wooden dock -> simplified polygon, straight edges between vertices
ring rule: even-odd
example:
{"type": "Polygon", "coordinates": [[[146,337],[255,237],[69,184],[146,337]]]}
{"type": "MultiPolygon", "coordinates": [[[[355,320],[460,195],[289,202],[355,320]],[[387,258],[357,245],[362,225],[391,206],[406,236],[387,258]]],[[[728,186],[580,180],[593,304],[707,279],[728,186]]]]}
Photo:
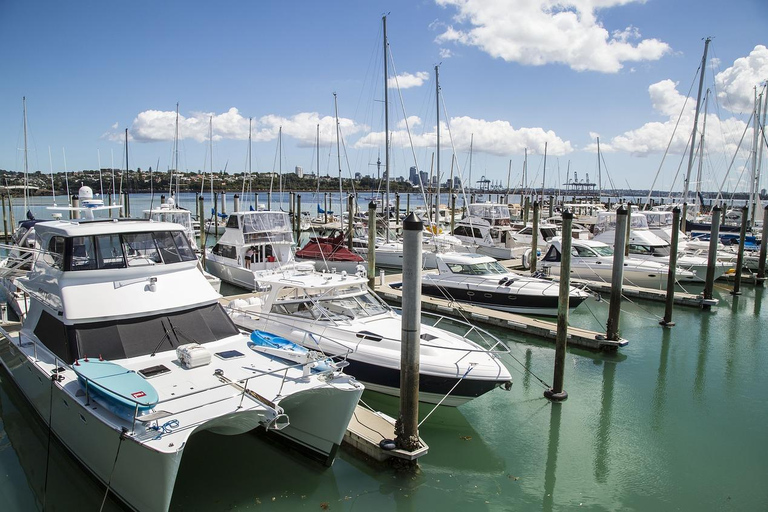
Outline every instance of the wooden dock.
{"type": "MultiPolygon", "coordinates": [[[[666,303],[666,291],[629,285],[622,286],[622,294],[626,297],[666,303]]],[[[676,290],[674,298],[674,304],[683,306],[700,308],[716,306],[720,302],[716,299],[704,299],[703,295],[687,293],[676,290]]],[[[591,290],[600,293],[610,293],[611,289],[611,283],[607,282],[585,280],[579,279],[571,278],[571,285],[576,286],[581,285],[585,286],[591,290]]],[[[499,262],[512,271],[519,273],[524,273],[519,266],[519,261],[515,260],[506,260],[499,262]]]]}
{"type": "MultiPolygon", "coordinates": [[[[422,296],[422,310],[469,321],[510,330],[555,342],[557,330],[556,323],[511,313],[494,310],[482,307],[434,297],[422,296]]],[[[568,327],[568,344],[592,350],[604,350],[611,351],[627,345],[628,341],[624,339],[617,341],[605,339],[605,334],[575,327],[568,327]]],[[[383,285],[377,277],[375,289],[376,293],[386,300],[397,303],[401,303],[402,295],[401,290],[391,288],[389,284],[403,281],[401,273],[385,276],[383,285]]]]}

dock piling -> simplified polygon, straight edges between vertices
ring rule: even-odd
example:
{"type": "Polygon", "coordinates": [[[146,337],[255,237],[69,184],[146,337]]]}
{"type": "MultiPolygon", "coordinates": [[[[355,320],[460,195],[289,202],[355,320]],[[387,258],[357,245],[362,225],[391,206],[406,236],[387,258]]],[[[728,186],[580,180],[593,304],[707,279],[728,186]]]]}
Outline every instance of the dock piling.
{"type": "Polygon", "coordinates": [[[233,211],[235,212],[240,211],[240,197],[237,193],[233,197],[233,211]]]}
{"type": "Polygon", "coordinates": [[[671,239],[667,285],[666,296],[665,311],[663,319],[658,323],[664,327],[673,327],[675,324],[672,320],[672,314],[674,299],[674,293],[676,277],[677,251],[680,228],[680,208],[676,206],[673,210],[673,219],[671,239]]]}
{"type": "Polygon", "coordinates": [[[748,207],[744,206],[741,210],[741,225],[740,229],[738,253],[734,287],[730,294],[735,295],[741,295],[740,287],[742,274],[743,262],[743,256],[745,244],[746,231],[748,218],[748,207]]]}
{"type": "Polygon", "coordinates": [[[347,230],[348,228],[347,238],[347,242],[348,248],[351,252],[353,249],[353,229],[354,207],[354,202],[355,198],[352,194],[348,194],[348,223],[347,230]]]}
{"type": "MultiPolygon", "coordinates": [[[[721,214],[721,207],[715,206],[712,210],[712,219],[710,237],[708,249],[707,271],[703,296],[705,300],[711,300],[713,297],[715,268],[717,261],[717,250],[719,242],[719,233],[721,214]]],[[[703,307],[705,309],[711,309],[706,303],[703,307]]]]}
{"type": "Polygon", "coordinates": [[[768,205],[764,209],[762,229],[762,238],[760,246],[758,267],[757,282],[763,284],[766,279],[766,256],[768,245],[768,205]]]}
{"type": "Polygon", "coordinates": [[[531,254],[529,260],[529,266],[531,274],[535,273],[537,269],[537,252],[539,225],[539,220],[541,205],[538,201],[533,201],[533,208],[532,237],[531,248],[531,254]]]}
{"type": "Polygon", "coordinates": [[[367,254],[368,264],[368,286],[373,290],[375,286],[375,253],[376,231],[376,204],[374,200],[369,203],[368,216],[368,250],[367,254]]]}
{"type": "Polygon", "coordinates": [[[301,234],[301,221],[302,217],[301,214],[302,210],[301,199],[301,195],[297,193],[296,198],[296,216],[295,220],[296,224],[296,240],[298,241],[301,234]]]}
{"type": "Polygon", "coordinates": [[[607,336],[608,340],[619,340],[619,325],[623,276],[624,256],[624,252],[626,241],[626,228],[628,221],[627,209],[622,205],[617,210],[615,235],[614,244],[614,258],[612,271],[611,288],[609,307],[609,314],[607,322],[607,336]]]}
{"type": "Polygon", "coordinates": [[[571,233],[572,231],[573,213],[567,210],[562,213],[562,227],[564,235],[562,239],[562,256],[559,289],[556,342],[553,387],[544,391],[544,396],[552,401],[563,401],[569,396],[564,389],[564,373],[568,331],[569,296],[570,288],[570,270],[572,239],[571,233]]]}
{"type": "Polygon", "coordinates": [[[400,398],[400,414],[395,427],[397,447],[409,451],[414,451],[419,448],[418,425],[419,375],[421,303],[421,262],[423,223],[415,214],[410,213],[403,223],[404,254],[403,259],[403,295],[401,347],[400,398]]]}

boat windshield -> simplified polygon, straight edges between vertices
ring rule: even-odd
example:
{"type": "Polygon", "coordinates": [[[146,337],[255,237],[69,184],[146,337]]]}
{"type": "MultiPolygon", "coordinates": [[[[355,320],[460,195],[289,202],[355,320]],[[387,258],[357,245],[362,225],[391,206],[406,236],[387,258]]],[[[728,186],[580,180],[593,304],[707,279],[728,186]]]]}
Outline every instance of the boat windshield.
{"type": "Polygon", "coordinates": [[[608,246],[598,246],[591,248],[600,256],[613,256],[614,252],[613,248],[612,248],[608,246]]]}
{"type": "Polygon", "coordinates": [[[384,303],[368,289],[365,283],[342,286],[327,289],[305,288],[285,288],[272,306],[271,312],[283,315],[298,316],[322,321],[335,320],[346,320],[371,317],[391,311],[390,307],[384,303]]]}
{"type": "Polygon", "coordinates": [[[578,245],[574,245],[572,249],[572,255],[583,258],[590,258],[606,256],[613,256],[613,248],[606,246],[597,246],[591,247],[578,245]]]}
{"type": "Polygon", "coordinates": [[[491,275],[506,274],[510,272],[497,261],[490,261],[492,262],[475,263],[471,264],[449,263],[447,264],[449,268],[454,274],[475,275],[491,275]]]}

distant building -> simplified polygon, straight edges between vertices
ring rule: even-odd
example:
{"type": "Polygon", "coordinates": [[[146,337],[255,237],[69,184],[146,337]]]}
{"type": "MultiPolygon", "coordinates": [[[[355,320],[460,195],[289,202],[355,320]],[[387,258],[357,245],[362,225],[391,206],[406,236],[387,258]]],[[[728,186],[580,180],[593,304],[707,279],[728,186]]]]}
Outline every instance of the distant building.
{"type": "Polygon", "coordinates": [[[412,184],[417,185],[419,184],[418,174],[417,167],[413,165],[410,169],[409,180],[412,184]]]}
{"type": "Polygon", "coordinates": [[[356,181],[360,181],[362,178],[362,174],[360,172],[356,172],[354,176],[354,178],[356,181]]]}
{"type": "Polygon", "coordinates": [[[419,172],[420,178],[420,182],[415,183],[418,185],[427,186],[429,185],[429,174],[425,171],[421,171],[419,172]]]}
{"type": "Polygon", "coordinates": [[[295,168],[295,172],[298,178],[302,178],[304,177],[304,173],[303,168],[302,166],[296,166],[295,168]]]}

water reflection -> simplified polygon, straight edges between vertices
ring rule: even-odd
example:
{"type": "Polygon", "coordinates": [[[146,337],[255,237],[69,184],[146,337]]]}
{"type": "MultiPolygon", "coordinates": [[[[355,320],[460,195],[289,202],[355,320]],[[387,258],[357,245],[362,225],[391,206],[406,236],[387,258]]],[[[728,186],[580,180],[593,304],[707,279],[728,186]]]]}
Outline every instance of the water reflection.
{"type": "Polygon", "coordinates": [[[664,411],[666,399],[666,390],[667,368],[670,344],[673,329],[665,328],[662,331],[662,335],[659,366],[657,376],[657,382],[653,397],[652,414],[652,426],[653,430],[659,430],[661,426],[661,422],[664,416],[664,411]]]}
{"type": "Polygon", "coordinates": [[[557,403],[552,403],[551,408],[549,434],[547,456],[546,468],[544,480],[544,493],[542,508],[545,512],[550,512],[553,510],[554,496],[554,492],[556,481],[556,471],[561,419],[562,408],[563,404],[557,403]]]}
{"type": "Polygon", "coordinates": [[[608,477],[609,447],[609,443],[611,436],[611,417],[616,365],[614,362],[606,361],[603,365],[603,383],[601,405],[598,426],[596,434],[596,444],[594,466],[594,472],[596,481],[600,483],[605,483],[608,477]]]}
{"type": "Polygon", "coordinates": [[[705,386],[705,379],[707,359],[709,348],[710,328],[712,312],[702,312],[701,319],[701,328],[699,338],[699,348],[693,389],[695,398],[700,400],[702,397],[702,392],[705,386]]]}
{"type": "Polygon", "coordinates": [[[762,286],[755,286],[754,289],[755,294],[754,297],[754,301],[753,316],[759,316],[761,311],[762,305],[763,296],[765,292],[765,288],[762,286]]]}
{"type": "MultiPolygon", "coordinates": [[[[527,348],[525,354],[525,369],[530,370],[531,369],[532,351],[530,348],[527,348]]],[[[526,392],[530,391],[529,390],[530,384],[530,371],[525,371],[524,370],[523,381],[523,387],[526,392]]]]}

